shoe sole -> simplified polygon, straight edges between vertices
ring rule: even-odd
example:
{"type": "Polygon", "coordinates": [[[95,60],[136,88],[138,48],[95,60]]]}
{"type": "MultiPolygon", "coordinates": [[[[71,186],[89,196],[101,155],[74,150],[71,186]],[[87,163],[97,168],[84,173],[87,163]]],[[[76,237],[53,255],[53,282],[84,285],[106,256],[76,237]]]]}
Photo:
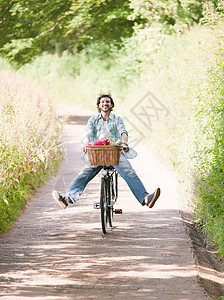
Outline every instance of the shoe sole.
{"type": "Polygon", "coordinates": [[[62,209],[65,209],[67,207],[61,200],[59,195],[57,191],[53,191],[52,194],[54,200],[59,204],[62,209]]]}
{"type": "Polygon", "coordinates": [[[157,188],[155,192],[155,194],[150,203],[149,208],[152,208],[156,202],[160,195],[160,188],[157,188]]]}

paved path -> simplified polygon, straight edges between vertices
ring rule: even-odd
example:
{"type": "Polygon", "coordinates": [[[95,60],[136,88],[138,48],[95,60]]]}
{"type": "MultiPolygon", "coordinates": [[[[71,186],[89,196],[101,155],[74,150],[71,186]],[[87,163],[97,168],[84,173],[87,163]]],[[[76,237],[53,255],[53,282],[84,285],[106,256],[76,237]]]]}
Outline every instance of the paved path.
{"type": "Polygon", "coordinates": [[[89,114],[85,111],[74,109],[67,110],[71,115],[65,128],[64,137],[68,155],[67,160],[61,166],[58,174],[43,187],[38,190],[24,212],[11,230],[4,234],[0,239],[0,299],[7,299],[115,299],[164,299],[168,300],[181,299],[190,299],[195,300],[208,299],[197,280],[197,271],[192,252],[192,246],[181,220],[178,203],[179,192],[176,178],[149,153],[144,149],[138,146],[139,156],[131,162],[147,188],[151,191],[157,186],[161,187],[162,195],[152,210],[141,206],[135,199],[123,180],[119,178],[120,199],[117,206],[123,209],[123,215],[115,215],[115,226],[104,236],[101,231],[100,218],[100,210],[93,210],[93,203],[99,199],[99,177],[95,178],[87,187],[79,202],[63,211],[51,199],[51,191],[56,188],[62,192],[66,189],[80,169],[83,163],[80,151],[80,140],[89,114]]]}

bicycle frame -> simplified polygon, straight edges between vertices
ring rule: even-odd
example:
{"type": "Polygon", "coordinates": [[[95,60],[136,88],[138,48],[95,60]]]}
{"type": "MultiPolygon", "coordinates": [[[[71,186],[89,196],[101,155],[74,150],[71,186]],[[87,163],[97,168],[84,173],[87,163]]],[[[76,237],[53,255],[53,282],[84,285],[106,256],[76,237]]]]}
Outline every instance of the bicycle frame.
{"type": "Polygon", "coordinates": [[[101,172],[102,175],[106,183],[107,187],[107,191],[109,191],[106,196],[108,200],[109,196],[110,198],[110,191],[112,194],[112,199],[110,200],[113,200],[111,204],[110,202],[110,207],[114,207],[112,206],[116,203],[118,196],[118,174],[116,170],[112,167],[105,166],[101,172]],[[112,191],[111,189],[112,187],[112,191]]]}
{"type": "Polygon", "coordinates": [[[113,207],[117,200],[118,196],[118,174],[116,170],[113,167],[109,166],[104,166],[102,171],[101,172],[102,177],[101,178],[101,187],[100,202],[101,216],[102,230],[105,235],[107,231],[107,223],[109,223],[109,226],[112,227],[113,220],[113,216],[114,212],[116,213],[116,211],[113,207]]]}
{"type": "Polygon", "coordinates": [[[107,231],[107,223],[109,223],[109,226],[112,227],[113,219],[113,214],[122,214],[122,209],[114,209],[114,205],[116,202],[118,198],[118,173],[114,167],[110,166],[104,166],[102,170],[101,171],[101,183],[100,198],[100,202],[94,203],[94,208],[96,209],[100,209],[101,211],[101,218],[102,230],[105,235],[107,231]]]}

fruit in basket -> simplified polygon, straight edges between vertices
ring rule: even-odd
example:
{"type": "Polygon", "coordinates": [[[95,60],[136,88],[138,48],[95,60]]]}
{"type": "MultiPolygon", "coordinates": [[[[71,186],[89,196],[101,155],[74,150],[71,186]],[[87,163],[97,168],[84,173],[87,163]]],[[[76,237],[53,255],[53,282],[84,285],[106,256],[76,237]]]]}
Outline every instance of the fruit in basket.
{"type": "Polygon", "coordinates": [[[110,145],[110,140],[105,137],[101,138],[101,139],[94,142],[93,145],[94,146],[110,145]]]}

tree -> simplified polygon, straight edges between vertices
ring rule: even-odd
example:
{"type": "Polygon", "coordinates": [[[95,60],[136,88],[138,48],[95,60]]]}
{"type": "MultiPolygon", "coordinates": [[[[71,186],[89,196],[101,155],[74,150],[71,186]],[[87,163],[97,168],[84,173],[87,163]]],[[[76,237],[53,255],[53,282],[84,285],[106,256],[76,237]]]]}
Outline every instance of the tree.
{"type": "Polygon", "coordinates": [[[219,0],[214,0],[210,1],[206,0],[149,0],[131,0],[131,6],[134,10],[134,15],[147,19],[147,23],[150,25],[156,22],[162,25],[164,32],[171,33],[176,31],[180,32],[196,23],[200,22],[201,18],[203,18],[203,5],[207,2],[212,2],[217,7],[219,0]]]}
{"type": "Polygon", "coordinates": [[[0,0],[0,53],[9,60],[22,64],[31,60],[34,56],[39,54],[43,51],[53,52],[56,48],[59,52],[68,49],[71,51],[77,51],[82,48],[91,41],[97,41],[120,43],[123,37],[131,36],[134,24],[144,22],[142,18],[137,16],[133,19],[129,18],[133,14],[133,10],[129,5],[129,0],[57,0],[16,0],[14,1],[0,0]]]}

